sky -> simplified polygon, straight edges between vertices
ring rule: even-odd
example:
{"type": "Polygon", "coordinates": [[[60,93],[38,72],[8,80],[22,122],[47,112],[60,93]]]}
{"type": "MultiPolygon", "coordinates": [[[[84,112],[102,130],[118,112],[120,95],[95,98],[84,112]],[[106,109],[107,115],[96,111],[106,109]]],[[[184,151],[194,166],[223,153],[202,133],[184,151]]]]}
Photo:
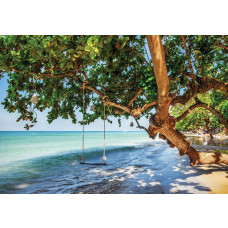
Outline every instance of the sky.
{"type": "MultiPolygon", "coordinates": [[[[67,120],[60,118],[53,121],[50,125],[47,121],[47,115],[48,111],[46,110],[42,112],[37,111],[38,121],[34,127],[29,131],[81,131],[83,127],[79,124],[72,124],[71,120],[67,120]]],[[[13,113],[9,113],[5,110],[3,105],[0,104],[0,131],[25,131],[24,127],[26,123],[25,121],[15,122],[19,116],[18,112],[13,113]]],[[[137,126],[134,120],[134,127],[130,127],[130,123],[134,119],[130,119],[126,120],[123,116],[122,119],[122,125],[120,128],[117,119],[113,117],[110,119],[114,122],[111,124],[106,121],[106,131],[143,131],[135,127],[137,126]]],[[[85,128],[86,131],[103,131],[103,120],[99,119],[88,125],[86,125],[85,128]]],[[[3,75],[5,76],[0,80],[0,103],[2,103],[6,95],[6,91],[8,87],[7,79],[7,75],[3,75]]],[[[148,127],[148,120],[145,118],[143,118],[139,121],[142,126],[148,127]]],[[[78,121],[82,117],[81,113],[76,112],[77,117],[78,115],[78,121]]]]}

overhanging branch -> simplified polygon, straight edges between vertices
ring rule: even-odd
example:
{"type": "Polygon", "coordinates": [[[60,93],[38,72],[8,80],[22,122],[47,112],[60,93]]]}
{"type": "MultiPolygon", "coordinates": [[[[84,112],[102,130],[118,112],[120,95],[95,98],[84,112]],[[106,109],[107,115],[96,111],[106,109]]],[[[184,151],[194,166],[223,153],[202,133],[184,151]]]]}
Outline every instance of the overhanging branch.
{"type": "Polygon", "coordinates": [[[157,104],[157,101],[153,101],[153,102],[148,103],[144,105],[143,106],[132,110],[131,113],[134,117],[137,117],[146,110],[153,107],[154,105],[154,108],[157,104]]]}
{"type": "Polygon", "coordinates": [[[217,89],[225,92],[228,93],[228,83],[212,78],[206,78],[206,77],[203,79],[199,77],[196,77],[196,80],[198,83],[194,89],[189,89],[184,95],[180,96],[178,96],[172,100],[172,105],[176,105],[178,103],[185,105],[191,98],[196,97],[197,93],[202,94],[212,89],[217,89]]]}
{"type": "Polygon", "coordinates": [[[131,105],[137,98],[141,93],[142,91],[142,87],[130,101],[129,100],[128,107],[130,107],[131,105]]]}
{"type": "Polygon", "coordinates": [[[197,98],[195,98],[196,103],[188,108],[188,110],[187,110],[180,116],[176,118],[177,123],[178,122],[181,120],[182,120],[190,113],[195,109],[201,107],[209,111],[217,117],[219,122],[227,127],[228,127],[228,120],[224,118],[222,114],[214,108],[210,106],[211,105],[205,103],[201,101],[197,98]]]}

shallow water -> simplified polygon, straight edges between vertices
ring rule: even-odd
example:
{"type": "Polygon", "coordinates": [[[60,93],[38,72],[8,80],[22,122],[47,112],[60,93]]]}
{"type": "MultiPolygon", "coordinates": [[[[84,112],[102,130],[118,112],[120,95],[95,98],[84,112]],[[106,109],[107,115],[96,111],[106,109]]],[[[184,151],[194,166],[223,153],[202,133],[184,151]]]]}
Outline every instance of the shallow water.
{"type": "MultiPolygon", "coordinates": [[[[176,172],[180,165],[176,165],[180,159],[177,149],[172,149],[161,139],[151,140],[145,132],[106,132],[106,146],[107,166],[80,165],[81,157],[82,136],[81,132],[0,132],[0,193],[44,193],[48,194],[65,193],[132,193],[132,188],[137,187],[136,193],[170,193],[171,189],[174,180],[180,178],[183,172],[187,173],[192,172],[192,168],[185,165],[183,168],[188,171],[176,172]],[[128,181],[122,182],[127,178],[128,181]]],[[[85,136],[85,156],[87,162],[102,162],[103,146],[103,132],[87,132],[85,136]]]]}
{"type": "MultiPolygon", "coordinates": [[[[96,172],[96,167],[92,167],[87,165],[80,165],[81,158],[82,136],[81,132],[0,132],[0,193],[69,193],[78,192],[82,189],[86,189],[88,185],[107,180],[109,176],[96,172]]],[[[133,165],[139,155],[145,147],[156,143],[151,141],[144,132],[106,132],[106,153],[108,166],[101,168],[106,171],[110,170],[114,170],[120,167],[124,167],[129,160],[133,165]]],[[[103,146],[103,132],[87,132],[85,135],[85,156],[87,162],[102,162],[103,146]]]]}
{"type": "Polygon", "coordinates": [[[222,140],[216,139],[218,138],[211,139],[207,137],[203,136],[201,137],[188,137],[189,140],[191,144],[200,145],[215,146],[224,147],[228,147],[228,141],[222,140]]]}

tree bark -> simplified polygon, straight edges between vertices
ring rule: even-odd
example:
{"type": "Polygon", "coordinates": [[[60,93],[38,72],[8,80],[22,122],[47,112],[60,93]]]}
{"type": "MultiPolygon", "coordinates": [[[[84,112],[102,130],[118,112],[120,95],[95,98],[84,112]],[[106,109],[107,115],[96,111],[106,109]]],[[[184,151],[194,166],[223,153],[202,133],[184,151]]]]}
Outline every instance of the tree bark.
{"type": "Polygon", "coordinates": [[[209,120],[207,119],[205,119],[206,124],[206,128],[207,132],[210,136],[211,139],[213,139],[213,136],[211,130],[209,126],[209,120]]]}
{"type": "Polygon", "coordinates": [[[178,149],[181,155],[187,154],[189,156],[191,167],[197,164],[222,163],[228,164],[228,155],[224,154],[212,153],[201,153],[192,147],[188,141],[185,136],[175,129],[175,119],[169,115],[169,108],[172,101],[173,100],[170,96],[169,82],[166,65],[163,47],[160,36],[156,35],[148,35],[147,38],[150,52],[151,52],[152,59],[155,76],[158,88],[158,98],[156,114],[151,116],[150,120],[150,124],[147,132],[153,139],[159,132],[159,137],[167,141],[167,142],[172,148],[176,146],[178,149]]]}
{"type": "Polygon", "coordinates": [[[156,122],[161,124],[163,120],[167,118],[169,114],[169,107],[172,100],[172,99],[173,98],[169,97],[170,86],[167,71],[165,59],[164,51],[160,36],[156,35],[151,35],[153,36],[147,36],[148,43],[152,58],[154,71],[155,72],[155,76],[158,88],[158,96],[157,111],[155,117],[156,122]]]}

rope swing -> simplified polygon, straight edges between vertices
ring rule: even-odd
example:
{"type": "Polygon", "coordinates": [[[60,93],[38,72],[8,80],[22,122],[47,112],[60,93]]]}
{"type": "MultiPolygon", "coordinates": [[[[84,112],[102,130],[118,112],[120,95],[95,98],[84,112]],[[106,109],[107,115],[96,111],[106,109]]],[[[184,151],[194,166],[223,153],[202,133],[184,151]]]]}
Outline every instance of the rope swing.
{"type": "Polygon", "coordinates": [[[80,163],[84,164],[84,106],[85,92],[85,83],[83,83],[83,127],[82,142],[82,162],[80,163]]]}
{"type": "MultiPolygon", "coordinates": [[[[85,131],[84,124],[85,107],[84,102],[85,104],[85,86],[87,82],[84,82],[83,85],[83,104],[82,108],[83,118],[82,137],[82,160],[80,164],[85,165],[83,164],[94,165],[107,165],[106,162],[105,145],[106,147],[105,142],[105,119],[106,121],[105,108],[106,104],[104,101],[104,119],[103,117],[104,121],[104,144],[103,155],[102,160],[103,158],[103,163],[91,163],[85,162],[84,149],[84,141],[85,143],[84,136],[85,131]]],[[[91,111],[95,111],[95,107],[93,104],[91,107],[91,111]]]]}
{"type": "Polygon", "coordinates": [[[105,149],[105,119],[106,121],[105,114],[105,107],[106,103],[104,103],[104,144],[103,157],[103,163],[105,166],[106,162],[105,149]]]}

